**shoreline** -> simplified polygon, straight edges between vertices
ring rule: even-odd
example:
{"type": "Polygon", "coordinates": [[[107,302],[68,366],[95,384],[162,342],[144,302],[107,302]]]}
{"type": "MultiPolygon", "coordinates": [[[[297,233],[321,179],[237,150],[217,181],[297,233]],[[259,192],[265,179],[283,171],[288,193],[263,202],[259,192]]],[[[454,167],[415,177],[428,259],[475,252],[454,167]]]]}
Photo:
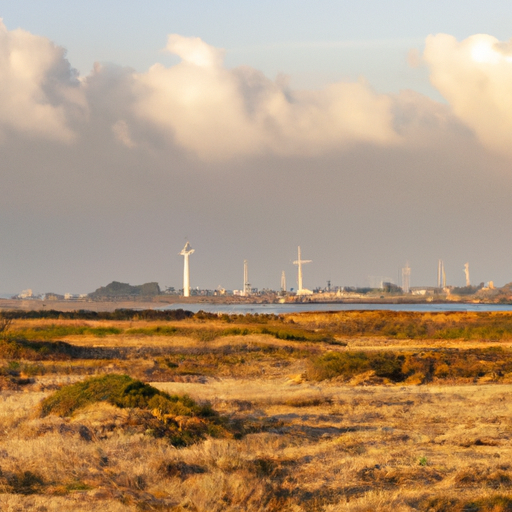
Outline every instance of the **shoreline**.
{"type": "Polygon", "coordinates": [[[259,297],[259,301],[253,298],[227,297],[201,297],[160,296],[153,298],[132,299],[122,298],[115,300],[52,300],[30,299],[0,299],[0,311],[14,310],[29,311],[51,310],[62,311],[74,311],[83,310],[101,312],[111,312],[117,309],[131,309],[140,310],[161,308],[167,305],[178,304],[183,305],[185,310],[187,304],[194,305],[200,304],[223,305],[255,305],[296,306],[317,304],[322,305],[358,304],[365,305],[419,305],[454,304],[507,306],[509,303],[501,303],[475,299],[469,300],[445,300],[441,299],[427,300],[423,298],[415,300],[400,298],[379,298],[332,300],[295,300],[283,302],[276,300],[270,300],[259,297]]]}

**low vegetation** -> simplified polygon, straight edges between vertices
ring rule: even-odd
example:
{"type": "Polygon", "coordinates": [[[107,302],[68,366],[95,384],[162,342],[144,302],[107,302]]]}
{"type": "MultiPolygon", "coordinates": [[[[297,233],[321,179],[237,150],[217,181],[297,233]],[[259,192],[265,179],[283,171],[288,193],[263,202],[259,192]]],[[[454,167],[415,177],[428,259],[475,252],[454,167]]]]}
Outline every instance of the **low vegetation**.
{"type": "Polygon", "coordinates": [[[47,340],[86,335],[98,337],[129,334],[145,336],[192,336],[206,341],[224,336],[256,334],[267,334],[278,339],[304,341],[335,343],[347,337],[384,337],[396,339],[478,340],[501,341],[512,340],[512,316],[508,313],[447,312],[433,313],[378,311],[346,311],[326,313],[308,313],[281,315],[248,314],[244,315],[219,315],[201,312],[195,314],[181,310],[147,310],[143,311],[119,310],[112,312],[75,311],[63,312],[50,310],[46,311],[18,311],[6,312],[0,315],[0,322],[7,322],[10,333],[29,340],[47,340]],[[145,321],[151,323],[142,327],[126,327],[126,321],[145,321]],[[15,321],[28,320],[23,329],[15,321]],[[102,325],[92,325],[91,322],[100,322],[102,325]]]}
{"type": "Polygon", "coordinates": [[[350,337],[359,336],[383,337],[402,339],[481,340],[499,341],[512,340],[512,317],[509,313],[491,312],[487,313],[469,312],[451,312],[429,313],[378,311],[346,311],[326,314],[308,313],[288,315],[287,320],[308,329],[324,329],[336,336],[350,337]]]}
{"type": "Polygon", "coordinates": [[[200,405],[186,395],[171,395],[156,388],[126,375],[110,374],[92,378],[63,387],[42,401],[40,405],[40,413],[43,418],[51,414],[68,417],[83,409],[104,402],[118,408],[130,409],[136,413],[129,424],[132,434],[134,429],[158,437],[167,437],[174,446],[184,446],[195,442],[208,436],[217,437],[233,437],[235,432],[230,428],[226,419],[218,415],[208,403],[200,405]]]}
{"type": "Polygon", "coordinates": [[[41,415],[56,414],[60,416],[70,416],[77,410],[98,402],[106,402],[121,408],[157,409],[163,414],[168,414],[205,417],[212,416],[212,410],[208,406],[200,407],[187,396],[172,396],[138,380],[133,379],[127,375],[109,374],[88,379],[62,388],[43,400],[41,404],[41,415]]]}
{"type": "MultiPolygon", "coordinates": [[[[9,334],[3,338],[20,341],[60,340],[75,336],[86,336],[100,338],[117,335],[124,335],[142,337],[187,337],[206,342],[222,337],[256,335],[263,334],[282,340],[320,342],[339,344],[329,332],[317,329],[305,329],[299,326],[291,325],[285,325],[282,318],[271,315],[267,319],[266,315],[236,315],[232,318],[226,315],[211,320],[207,320],[207,314],[199,313],[191,318],[183,311],[182,318],[175,318],[173,323],[160,324],[154,325],[159,318],[149,318],[151,324],[137,327],[126,326],[126,319],[117,320],[109,325],[97,325],[99,321],[91,322],[77,322],[75,318],[69,318],[70,322],[64,322],[65,318],[55,321],[52,315],[48,322],[46,318],[38,321],[31,318],[29,323],[19,322],[11,325],[13,318],[9,318],[9,334]],[[190,321],[184,323],[185,318],[190,321]]],[[[129,321],[140,320],[136,315],[129,315],[123,311],[129,321]]],[[[142,311],[141,316],[144,320],[148,320],[142,311]]],[[[73,313],[69,313],[69,317],[73,317],[73,313]]]]}
{"type": "Polygon", "coordinates": [[[399,352],[390,351],[380,352],[328,352],[310,360],[306,374],[308,379],[317,381],[336,378],[343,380],[349,380],[354,377],[369,372],[374,376],[394,382],[403,382],[415,384],[451,382],[466,383],[476,382],[483,378],[497,382],[503,381],[512,382],[512,351],[503,349],[499,347],[491,347],[486,349],[474,350],[461,350],[449,349],[432,351],[410,352],[403,351],[399,352]]]}
{"type": "Polygon", "coordinates": [[[47,312],[0,315],[6,322],[0,336],[0,510],[135,512],[139,511],[206,512],[373,512],[487,512],[512,511],[512,432],[510,428],[512,367],[512,314],[502,313],[409,314],[382,312],[354,312],[290,315],[221,315],[159,312],[69,313],[47,312]]]}

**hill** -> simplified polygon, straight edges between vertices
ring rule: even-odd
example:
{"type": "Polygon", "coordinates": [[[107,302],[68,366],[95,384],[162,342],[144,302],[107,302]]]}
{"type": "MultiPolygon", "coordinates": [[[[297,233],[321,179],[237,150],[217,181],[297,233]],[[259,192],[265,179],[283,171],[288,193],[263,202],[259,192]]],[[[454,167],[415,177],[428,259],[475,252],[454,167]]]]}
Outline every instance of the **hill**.
{"type": "Polygon", "coordinates": [[[106,297],[108,298],[115,297],[138,296],[152,296],[159,295],[161,292],[158,283],[152,282],[133,286],[127,283],[123,283],[114,281],[104,287],[101,287],[88,295],[89,297],[97,299],[106,297]]]}

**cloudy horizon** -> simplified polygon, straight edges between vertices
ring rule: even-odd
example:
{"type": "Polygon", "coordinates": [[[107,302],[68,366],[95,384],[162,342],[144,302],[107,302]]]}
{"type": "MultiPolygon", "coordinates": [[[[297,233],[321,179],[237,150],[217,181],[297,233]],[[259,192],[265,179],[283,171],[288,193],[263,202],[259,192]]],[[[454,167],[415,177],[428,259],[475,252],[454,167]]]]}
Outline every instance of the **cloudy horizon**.
{"type": "Polygon", "coordinates": [[[200,33],[188,36],[172,30],[159,34],[161,58],[144,69],[129,62],[93,61],[85,75],[78,72],[64,44],[33,30],[11,27],[6,14],[0,25],[0,135],[2,200],[0,204],[0,293],[15,293],[27,288],[40,292],[87,293],[114,280],[134,284],[156,281],[162,286],[181,287],[183,260],[178,254],[188,239],[196,252],[190,258],[192,287],[239,289],[242,285],[244,259],[249,261],[249,278],[253,287],[279,289],[281,272],[286,271],[288,287],[295,287],[297,245],[312,263],[304,269],[304,286],[368,286],[370,276],[390,277],[397,283],[400,268],[410,262],[412,286],[435,285],[438,259],[444,259],[448,284],[464,286],[464,264],[469,261],[472,284],[493,280],[498,287],[512,281],[512,246],[505,221],[511,215],[512,155],[512,42],[498,34],[475,33],[464,36],[436,32],[424,36],[422,48],[399,46],[421,38],[405,33],[395,35],[404,72],[400,74],[392,60],[380,83],[375,62],[366,78],[362,61],[360,76],[347,64],[347,72],[334,73],[328,61],[299,86],[302,71],[288,77],[285,71],[274,74],[234,60],[258,51],[260,61],[270,47],[331,58],[333,51],[375,51],[383,37],[361,39],[375,43],[339,44],[350,37],[320,44],[267,43],[216,46],[200,33]]]}

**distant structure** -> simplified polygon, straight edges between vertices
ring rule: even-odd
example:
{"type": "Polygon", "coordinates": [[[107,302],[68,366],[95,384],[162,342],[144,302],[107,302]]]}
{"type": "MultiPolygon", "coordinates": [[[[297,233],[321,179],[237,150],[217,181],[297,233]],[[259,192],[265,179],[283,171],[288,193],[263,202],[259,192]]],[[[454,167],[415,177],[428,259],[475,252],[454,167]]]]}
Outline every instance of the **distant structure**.
{"type": "Polygon", "coordinates": [[[446,286],[446,279],[445,272],[444,263],[442,259],[439,259],[438,262],[437,283],[437,288],[445,288],[446,286]]]}
{"type": "Polygon", "coordinates": [[[298,259],[292,263],[298,266],[298,286],[297,295],[308,295],[312,293],[311,291],[303,288],[302,265],[312,262],[312,260],[301,260],[301,250],[299,245],[298,247],[298,259]]]}
{"type": "Polygon", "coordinates": [[[464,268],[465,275],[466,279],[466,285],[467,287],[471,286],[470,282],[469,267],[469,263],[465,263],[464,268]]]}
{"type": "MultiPolygon", "coordinates": [[[[370,288],[377,289],[381,289],[384,287],[384,283],[392,283],[394,282],[392,278],[391,277],[383,276],[376,276],[368,275],[367,277],[370,288]]],[[[400,283],[400,278],[398,280],[400,283]]]]}
{"type": "Polygon", "coordinates": [[[281,291],[286,292],[286,279],[285,272],[283,269],[281,277],[281,291]]]}
{"type": "Polygon", "coordinates": [[[251,286],[248,280],[248,264],[247,260],[244,260],[244,283],[242,293],[243,296],[247,296],[251,294],[251,286]]]}
{"type": "Polygon", "coordinates": [[[402,268],[402,289],[404,294],[409,294],[410,292],[410,278],[411,270],[409,265],[406,261],[406,266],[402,268]]]}
{"type": "Polygon", "coordinates": [[[179,254],[184,256],[184,269],[183,292],[183,297],[190,297],[190,284],[189,261],[189,257],[195,250],[191,248],[188,240],[184,248],[179,254]]]}

